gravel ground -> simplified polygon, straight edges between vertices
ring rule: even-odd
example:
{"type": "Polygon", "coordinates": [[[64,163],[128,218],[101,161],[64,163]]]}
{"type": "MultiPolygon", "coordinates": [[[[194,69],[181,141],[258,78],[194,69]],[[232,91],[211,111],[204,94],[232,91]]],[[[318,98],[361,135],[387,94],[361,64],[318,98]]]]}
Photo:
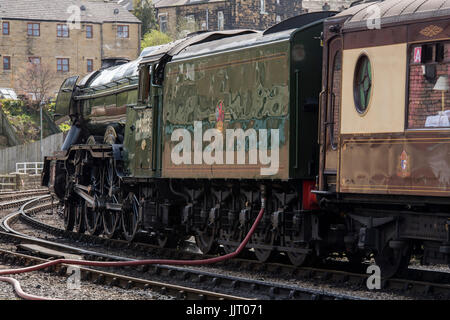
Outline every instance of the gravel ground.
{"type": "MultiPolygon", "coordinates": [[[[86,281],[81,281],[79,289],[69,289],[67,283],[67,278],[46,273],[40,272],[32,272],[32,273],[12,275],[10,277],[14,278],[20,282],[24,292],[40,296],[66,300],[167,300],[173,298],[146,290],[139,290],[137,289],[127,290],[116,287],[112,287],[101,285],[96,285],[86,281]]],[[[14,300],[21,299],[16,296],[12,285],[5,282],[0,282],[0,300],[14,300]]],[[[10,268],[10,266],[0,266],[0,269],[10,268]]]]}
{"type": "MultiPolygon", "coordinates": [[[[24,292],[40,296],[68,300],[169,300],[174,298],[147,290],[142,290],[136,289],[126,290],[121,288],[102,285],[93,284],[87,281],[81,281],[80,289],[68,289],[67,282],[68,277],[63,277],[41,272],[32,272],[32,273],[12,275],[10,277],[14,278],[20,282],[24,292]]],[[[0,300],[16,300],[20,299],[15,293],[12,285],[5,282],[0,282],[0,300]]],[[[44,222],[63,228],[63,222],[56,213],[51,216],[48,211],[38,215],[44,222]]],[[[6,250],[14,251],[16,246],[11,244],[1,243],[0,248],[6,250]]],[[[15,209],[11,209],[0,212],[0,218],[5,216],[10,213],[15,211],[15,209]]],[[[49,235],[41,232],[35,232],[34,236],[47,236],[49,235]]],[[[0,265],[0,270],[12,268],[13,266],[0,265]]],[[[24,231],[30,229],[22,225],[20,229],[24,231]]]]}

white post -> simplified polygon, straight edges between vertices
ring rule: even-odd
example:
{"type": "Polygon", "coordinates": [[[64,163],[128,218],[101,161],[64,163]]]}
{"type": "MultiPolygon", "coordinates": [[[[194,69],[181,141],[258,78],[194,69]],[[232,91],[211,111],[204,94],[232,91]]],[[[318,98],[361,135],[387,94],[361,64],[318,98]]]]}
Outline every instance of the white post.
{"type": "Polygon", "coordinates": [[[44,101],[42,100],[41,99],[40,106],[40,161],[44,160],[43,159],[43,147],[42,143],[43,137],[43,111],[42,109],[44,105],[44,101]]]}

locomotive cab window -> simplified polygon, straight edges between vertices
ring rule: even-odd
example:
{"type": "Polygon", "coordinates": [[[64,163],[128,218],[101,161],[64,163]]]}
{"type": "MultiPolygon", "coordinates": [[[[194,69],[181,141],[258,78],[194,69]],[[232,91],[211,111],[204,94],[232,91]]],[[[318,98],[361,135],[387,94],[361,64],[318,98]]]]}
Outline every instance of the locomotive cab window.
{"type": "Polygon", "coordinates": [[[371,95],[372,85],[372,71],[371,64],[369,58],[365,55],[361,55],[357,61],[355,70],[353,87],[355,107],[357,112],[360,114],[365,114],[369,105],[371,95]]]}
{"type": "Polygon", "coordinates": [[[409,90],[408,113],[408,129],[417,129],[450,128],[450,116],[449,93],[450,85],[449,81],[450,49],[450,41],[445,42],[421,44],[411,46],[410,50],[409,67],[409,90]]]}

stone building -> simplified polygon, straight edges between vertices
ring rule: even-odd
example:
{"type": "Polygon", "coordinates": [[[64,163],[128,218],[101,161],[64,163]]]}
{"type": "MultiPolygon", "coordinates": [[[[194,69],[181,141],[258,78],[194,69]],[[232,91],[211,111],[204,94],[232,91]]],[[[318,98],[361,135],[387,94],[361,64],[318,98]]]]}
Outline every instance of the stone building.
{"type": "Polygon", "coordinates": [[[178,38],[184,35],[183,33],[202,30],[217,30],[247,28],[263,30],[279,22],[288,18],[302,13],[302,0],[153,0],[159,22],[160,30],[178,38]]]}
{"type": "Polygon", "coordinates": [[[0,0],[0,87],[12,88],[19,93],[26,93],[19,85],[19,77],[23,74],[23,70],[32,63],[46,66],[52,74],[53,82],[50,94],[55,94],[65,78],[74,75],[83,76],[101,67],[103,58],[119,57],[129,59],[134,59],[140,54],[140,30],[141,22],[127,10],[119,4],[111,2],[96,2],[72,0],[0,0]]]}
{"type": "Polygon", "coordinates": [[[341,11],[348,8],[351,4],[351,3],[357,1],[355,0],[302,0],[302,6],[305,11],[311,12],[327,10],[337,11],[341,11]]]}

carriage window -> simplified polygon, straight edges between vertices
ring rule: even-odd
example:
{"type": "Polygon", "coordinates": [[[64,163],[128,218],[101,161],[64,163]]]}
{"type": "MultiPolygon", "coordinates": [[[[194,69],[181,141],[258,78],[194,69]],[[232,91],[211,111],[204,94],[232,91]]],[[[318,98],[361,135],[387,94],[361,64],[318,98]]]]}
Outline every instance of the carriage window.
{"type": "Polygon", "coordinates": [[[371,95],[372,83],[372,75],[371,64],[369,59],[366,55],[362,55],[358,60],[356,65],[354,77],[354,96],[355,106],[358,113],[363,114],[365,113],[369,104],[370,99],[371,95]]]}
{"type": "Polygon", "coordinates": [[[441,128],[450,128],[450,117],[449,92],[450,86],[449,79],[450,71],[449,67],[450,63],[450,42],[442,42],[429,44],[412,46],[410,51],[409,78],[408,124],[408,129],[441,128]]]}

